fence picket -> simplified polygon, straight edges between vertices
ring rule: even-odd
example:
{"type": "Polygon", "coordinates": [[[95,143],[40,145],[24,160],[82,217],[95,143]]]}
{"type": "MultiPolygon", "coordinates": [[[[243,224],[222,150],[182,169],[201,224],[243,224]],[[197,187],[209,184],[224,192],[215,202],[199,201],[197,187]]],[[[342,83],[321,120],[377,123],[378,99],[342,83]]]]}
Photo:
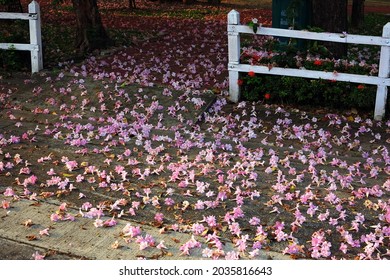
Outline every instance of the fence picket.
{"type": "Polygon", "coordinates": [[[41,26],[40,13],[39,4],[35,1],[33,1],[29,4],[28,9],[29,13],[37,15],[37,20],[30,20],[29,22],[30,38],[30,44],[37,45],[40,47],[36,50],[32,50],[31,53],[31,62],[32,72],[38,72],[42,69],[43,69],[42,46],[41,35],[41,26]]]}
{"type": "MultiPolygon", "coordinates": [[[[232,27],[238,25],[240,21],[240,16],[238,12],[233,9],[228,15],[228,23],[231,30],[228,33],[228,47],[229,61],[229,65],[239,65],[240,55],[240,37],[238,32],[234,31],[232,27]]],[[[238,102],[240,95],[240,87],[238,84],[239,72],[235,71],[229,71],[229,87],[232,93],[230,97],[233,102],[238,102]]]]}
{"type": "MultiPolygon", "coordinates": [[[[388,85],[378,85],[376,96],[375,110],[374,115],[375,119],[381,119],[385,114],[386,105],[388,89],[388,85]]],[[[385,78],[389,78],[390,74],[390,46],[382,46],[381,51],[379,69],[378,77],[385,78]]],[[[390,44],[390,23],[388,23],[384,26],[382,35],[390,44]]]]}

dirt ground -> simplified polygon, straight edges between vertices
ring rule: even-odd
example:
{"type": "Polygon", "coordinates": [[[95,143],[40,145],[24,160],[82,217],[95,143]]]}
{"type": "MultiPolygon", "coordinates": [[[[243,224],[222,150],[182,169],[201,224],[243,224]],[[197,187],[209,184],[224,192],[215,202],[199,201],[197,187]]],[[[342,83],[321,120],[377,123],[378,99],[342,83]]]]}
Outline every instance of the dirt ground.
{"type": "MultiPolygon", "coordinates": [[[[224,97],[190,92],[173,91],[171,96],[163,94],[164,88],[124,85],[115,91],[116,84],[105,80],[95,81],[87,77],[82,80],[69,75],[62,78],[41,74],[20,84],[21,78],[2,80],[5,105],[1,113],[1,151],[2,161],[1,184],[2,200],[10,204],[2,210],[2,222],[12,223],[13,206],[19,200],[30,200],[32,207],[42,207],[48,203],[56,205],[66,204],[66,210],[54,210],[45,223],[39,224],[34,235],[28,234],[23,238],[44,248],[45,239],[38,234],[38,228],[48,227],[53,234],[73,219],[85,221],[86,227],[93,227],[96,216],[85,218],[91,209],[78,211],[87,202],[104,212],[104,221],[120,218],[142,226],[154,227],[165,232],[194,232],[194,224],[204,224],[198,238],[214,233],[222,240],[236,244],[242,236],[251,236],[251,245],[260,240],[264,250],[282,252],[291,242],[302,245],[293,257],[310,257],[310,241],[314,232],[324,232],[332,245],[334,257],[356,258],[361,248],[350,248],[347,254],[341,254],[337,248],[344,239],[329,219],[349,230],[358,212],[366,218],[354,236],[372,233],[372,227],[379,224],[387,228],[378,216],[388,199],[389,167],[387,151],[389,144],[389,122],[372,122],[354,115],[342,116],[319,110],[307,113],[293,108],[286,109],[262,104],[225,104],[224,97]],[[274,228],[281,223],[286,226],[282,231],[286,236],[280,240],[274,228]],[[317,214],[312,217],[306,213],[313,203],[318,207],[317,214]],[[205,217],[216,217],[216,224],[212,226],[205,225],[205,217]],[[233,234],[231,225],[239,222],[241,234],[233,234]],[[296,219],[298,209],[307,218],[300,223],[296,219]],[[326,223],[319,223],[320,214],[324,214],[326,223]],[[177,110],[175,116],[171,115],[173,103],[177,110]],[[249,221],[254,217],[259,219],[259,224],[249,221]],[[368,126],[368,131],[362,132],[362,126],[368,126]],[[10,187],[15,194],[7,196],[10,187]],[[303,136],[294,136],[299,130],[303,136]],[[87,98],[91,102],[82,106],[87,98]],[[155,217],[162,214],[162,221],[155,217]],[[259,234],[259,225],[264,232],[259,234]]],[[[3,251],[3,258],[30,258],[19,251],[3,251]]],[[[31,226],[20,223],[15,226],[30,232],[31,226]]],[[[2,242],[20,242],[17,237],[8,237],[2,242]]],[[[35,224],[33,216],[26,215],[24,220],[35,224]]],[[[46,253],[47,257],[67,255],[61,251],[57,254],[46,253]]],[[[388,246],[386,238],[379,250],[388,246]]],[[[106,232],[109,225],[100,228],[106,232]]],[[[124,236],[117,236],[118,240],[124,240],[124,236]]]]}

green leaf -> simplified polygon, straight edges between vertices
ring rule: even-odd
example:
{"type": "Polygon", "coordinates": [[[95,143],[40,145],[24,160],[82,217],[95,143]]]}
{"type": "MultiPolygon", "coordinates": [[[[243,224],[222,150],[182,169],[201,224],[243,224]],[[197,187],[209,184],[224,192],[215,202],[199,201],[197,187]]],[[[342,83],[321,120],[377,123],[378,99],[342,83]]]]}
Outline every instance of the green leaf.
{"type": "Polygon", "coordinates": [[[258,24],[253,24],[253,29],[254,33],[257,33],[258,28],[258,24]]]}

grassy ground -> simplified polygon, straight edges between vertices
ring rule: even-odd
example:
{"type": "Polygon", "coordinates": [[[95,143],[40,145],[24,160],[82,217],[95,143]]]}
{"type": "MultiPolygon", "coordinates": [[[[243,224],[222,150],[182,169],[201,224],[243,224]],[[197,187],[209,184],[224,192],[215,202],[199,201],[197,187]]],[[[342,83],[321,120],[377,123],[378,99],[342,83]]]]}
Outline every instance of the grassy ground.
{"type": "MultiPolygon", "coordinates": [[[[74,33],[72,25],[59,25],[54,22],[46,22],[43,26],[42,32],[44,43],[44,58],[46,67],[51,67],[56,65],[58,61],[64,61],[76,59],[76,55],[72,45],[67,42],[74,42],[74,33]]],[[[122,8],[102,8],[101,12],[103,16],[111,15],[118,16],[122,18],[130,17],[135,15],[140,16],[154,16],[166,18],[188,18],[201,20],[205,18],[217,16],[226,12],[222,9],[211,9],[209,10],[193,8],[179,9],[167,6],[167,9],[158,10],[154,9],[138,9],[134,11],[130,11],[122,8]]],[[[5,67],[7,72],[19,69],[29,69],[29,65],[23,65],[29,62],[28,53],[0,51],[0,73],[5,67]]],[[[27,22],[15,22],[3,29],[0,33],[0,42],[27,43],[28,39],[28,29],[27,22]],[[5,30],[18,30],[12,33],[5,30]]],[[[351,30],[351,33],[373,35],[380,35],[384,24],[389,21],[388,17],[378,15],[373,16],[368,16],[365,26],[359,30],[351,30]]],[[[148,35],[136,30],[129,30],[112,28],[108,28],[110,35],[114,40],[116,46],[122,46],[128,44],[135,38],[141,38],[148,35]]],[[[223,0],[222,3],[231,5],[235,7],[238,5],[244,5],[249,8],[264,8],[269,9],[272,5],[272,0],[223,0]]],[[[389,4],[388,1],[381,1],[367,0],[365,5],[382,5],[389,4]]],[[[58,11],[65,13],[70,6],[62,6],[58,11]]]]}
{"type": "MultiPolygon", "coordinates": [[[[388,5],[386,6],[390,5],[389,1],[387,0],[381,0],[383,1],[377,0],[366,0],[366,4],[369,5],[388,5]]],[[[351,2],[353,1],[348,1],[351,2]]]]}

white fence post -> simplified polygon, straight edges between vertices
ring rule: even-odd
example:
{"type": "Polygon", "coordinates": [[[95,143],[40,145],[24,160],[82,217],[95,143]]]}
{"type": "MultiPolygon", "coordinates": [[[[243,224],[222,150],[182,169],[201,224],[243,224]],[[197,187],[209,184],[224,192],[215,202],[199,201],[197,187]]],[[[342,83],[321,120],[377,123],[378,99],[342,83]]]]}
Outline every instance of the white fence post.
{"type": "Polygon", "coordinates": [[[29,21],[30,40],[30,44],[38,46],[31,51],[31,61],[32,73],[36,73],[43,69],[42,45],[41,32],[41,21],[39,4],[33,0],[28,6],[28,11],[30,16],[35,14],[36,16],[35,18],[31,18],[29,21]]]}
{"type": "MultiPolygon", "coordinates": [[[[385,115],[386,103],[387,99],[388,87],[387,85],[378,85],[376,96],[375,110],[374,115],[375,120],[381,120],[385,115]]],[[[385,78],[389,78],[390,74],[390,46],[382,46],[381,49],[378,77],[385,78]]],[[[383,29],[383,33],[382,37],[386,38],[390,41],[390,22],[385,25],[383,29]]]]}
{"type": "Polygon", "coordinates": [[[239,66],[240,56],[240,38],[239,31],[235,30],[235,26],[240,24],[240,15],[238,11],[232,10],[228,15],[228,43],[229,65],[229,92],[231,101],[238,102],[240,98],[240,87],[238,83],[239,75],[239,71],[230,70],[236,66],[235,65],[239,66]]]}

